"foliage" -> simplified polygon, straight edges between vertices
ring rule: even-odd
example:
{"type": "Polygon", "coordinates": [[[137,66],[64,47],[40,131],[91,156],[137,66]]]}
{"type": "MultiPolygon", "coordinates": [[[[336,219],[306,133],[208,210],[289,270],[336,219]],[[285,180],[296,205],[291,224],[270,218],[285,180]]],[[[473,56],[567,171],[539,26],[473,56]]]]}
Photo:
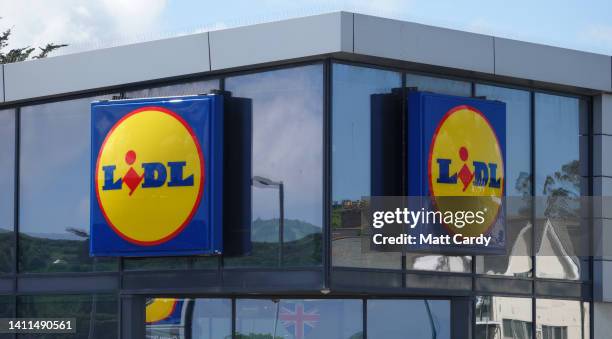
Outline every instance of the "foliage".
{"type": "Polygon", "coordinates": [[[49,54],[58,49],[68,46],[67,44],[62,44],[48,43],[43,47],[33,48],[35,47],[28,46],[20,48],[13,48],[7,51],[4,50],[7,48],[12,32],[10,28],[0,33],[0,64],[10,63],[24,61],[30,59],[39,59],[47,57],[49,54]],[[33,53],[38,50],[38,54],[33,54],[33,53]]]}

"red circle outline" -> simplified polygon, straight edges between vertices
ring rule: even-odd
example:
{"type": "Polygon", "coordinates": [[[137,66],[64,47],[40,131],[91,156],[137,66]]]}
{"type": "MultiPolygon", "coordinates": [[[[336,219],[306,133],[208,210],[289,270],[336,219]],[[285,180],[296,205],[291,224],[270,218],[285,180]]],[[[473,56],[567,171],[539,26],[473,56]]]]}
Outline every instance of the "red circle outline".
{"type": "MultiPolygon", "coordinates": [[[[436,128],[431,140],[429,152],[428,165],[428,174],[429,194],[435,207],[437,207],[436,197],[433,193],[432,182],[432,172],[431,167],[433,152],[433,147],[438,135],[440,129],[447,119],[453,114],[460,110],[466,109],[478,114],[483,118],[493,133],[499,153],[502,154],[498,137],[496,132],[490,122],[481,111],[469,105],[460,105],[450,109],[443,117],[436,128]]],[[[481,234],[485,234],[489,232],[491,228],[495,223],[500,212],[499,207],[493,220],[481,234]]],[[[506,170],[504,160],[502,155],[501,159],[504,175],[503,182],[501,186],[501,197],[504,197],[505,177],[505,172],[506,170]]],[[[443,224],[448,231],[454,234],[463,234],[453,231],[444,221],[443,224]]]]}
{"type": "Polygon", "coordinates": [[[162,244],[176,237],[189,223],[195,214],[202,197],[205,175],[204,158],[201,147],[193,130],[181,116],[174,112],[166,108],[157,106],[147,106],[132,111],[128,113],[116,122],[106,135],[106,136],[100,147],[96,163],[95,182],[97,202],[106,221],[113,231],[123,239],[133,244],[144,246],[153,246],[162,244]],[[101,202],[98,181],[99,166],[102,153],[109,138],[117,127],[123,123],[128,118],[144,111],[155,111],[165,113],[171,116],[180,122],[186,129],[191,136],[196,146],[200,160],[201,178],[197,198],[191,211],[183,223],[174,231],[170,234],[156,241],[142,241],[131,238],[121,232],[110,220],[101,202]]]}

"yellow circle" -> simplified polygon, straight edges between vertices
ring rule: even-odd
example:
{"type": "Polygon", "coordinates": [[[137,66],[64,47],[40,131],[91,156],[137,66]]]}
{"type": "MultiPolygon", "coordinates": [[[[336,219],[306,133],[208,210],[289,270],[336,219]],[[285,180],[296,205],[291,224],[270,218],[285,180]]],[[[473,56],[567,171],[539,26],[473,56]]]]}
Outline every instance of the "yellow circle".
{"type": "Polygon", "coordinates": [[[146,323],[153,323],[161,321],[169,317],[172,313],[176,307],[177,299],[173,298],[154,298],[149,300],[151,301],[146,305],[146,323]]]}
{"type": "Polygon", "coordinates": [[[119,121],[108,134],[100,150],[96,168],[96,189],[100,207],[109,225],[124,239],[140,245],[156,245],[171,239],[183,229],[193,216],[200,200],[203,180],[203,157],[198,143],[191,129],[183,119],[171,111],[157,107],[151,107],[131,112],[119,121]],[[172,174],[171,162],[184,162],[180,179],[185,180],[192,176],[192,185],[173,186],[169,184],[172,174]],[[145,187],[145,166],[158,166],[158,172],[150,171],[155,179],[161,179],[161,172],[165,171],[166,179],[160,187],[145,187]],[[118,179],[122,180],[120,189],[108,189],[109,183],[116,183],[118,179]],[[130,164],[127,158],[128,152],[133,152],[134,158],[130,164]],[[104,168],[109,166],[115,166],[111,176],[104,168]],[[131,168],[132,174],[131,182],[128,173],[131,168]]]}
{"type": "Polygon", "coordinates": [[[496,221],[501,205],[504,183],[504,166],[503,157],[497,137],[491,125],[481,113],[475,109],[468,106],[459,106],[449,111],[440,123],[432,141],[429,168],[430,193],[435,199],[438,210],[454,212],[463,211],[484,212],[484,220],[483,224],[474,223],[467,225],[445,224],[455,233],[459,233],[465,236],[476,236],[485,232],[496,221]],[[464,176],[464,180],[460,179],[463,166],[465,173],[475,175],[475,161],[486,165],[488,180],[485,185],[475,185],[475,177],[464,176]],[[456,183],[442,183],[437,181],[442,175],[438,159],[445,159],[450,160],[447,173],[449,177],[456,175],[456,183]],[[463,146],[467,156],[466,160],[461,158],[460,151],[463,146]],[[499,180],[499,187],[490,183],[494,179],[499,180]],[[442,197],[475,197],[467,199],[442,197]],[[495,166],[496,170],[493,174],[489,166],[495,166]]]}

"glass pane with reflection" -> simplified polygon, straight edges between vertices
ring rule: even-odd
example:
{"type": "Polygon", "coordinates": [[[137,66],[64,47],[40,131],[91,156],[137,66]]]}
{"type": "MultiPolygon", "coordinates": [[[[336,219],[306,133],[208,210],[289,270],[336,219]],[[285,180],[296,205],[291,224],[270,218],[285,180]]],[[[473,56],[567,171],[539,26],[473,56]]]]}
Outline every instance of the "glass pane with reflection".
{"type": "Polygon", "coordinates": [[[225,265],[246,267],[259,266],[273,267],[280,266],[321,266],[322,251],[323,197],[323,67],[319,64],[305,66],[263,72],[225,78],[226,90],[236,97],[250,98],[252,102],[252,185],[251,230],[252,251],[249,255],[225,258],[225,265]],[[281,228],[283,243],[279,245],[281,228]],[[284,218],[280,218],[282,208],[284,218]],[[260,184],[264,181],[272,184],[260,184]]]}
{"type": "Polygon", "coordinates": [[[162,298],[147,298],[145,311],[146,329],[146,338],[150,339],[167,338],[191,338],[214,339],[223,339],[231,337],[232,315],[232,305],[230,299],[211,299],[205,298],[189,299],[164,297],[162,298]]]}
{"type": "MultiPolygon", "coordinates": [[[[471,272],[472,256],[451,256],[432,254],[406,253],[406,269],[436,271],[461,272],[471,272]]],[[[469,82],[445,78],[428,76],[419,74],[406,73],[406,87],[415,87],[420,91],[426,91],[442,94],[471,97],[471,83],[469,82]]]]}
{"type": "Polygon", "coordinates": [[[14,202],[15,158],[15,110],[0,110],[0,274],[13,272],[14,262],[14,222],[15,206],[14,202]]]}
{"type": "Polygon", "coordinates": [[[360,232],[366,220],[363,197],[371,196],[371,108],[373,95],[390,93],[393,88],[401,87],[401,74],[392,71],[339,64],[333,64],[332,111],[332,260],[334,266],[356,267],[401,268],[401,253],[390,253],[371,251],[369,238],[364,239],[360,232]]]}
{"type": "Polygon", "coordinates": [[[451,79],[421,75],[420,74],[406,73],[406,87],[415,87],[420,91],[424,91],[459,96],[471,96],[471,83],[469,82],[451,79]]]}
{"type": "Polygon", "coordinates": [[[358,339],[363,337],[363,328],[362,301],[349,299],[283,299],[279,300],[237,299],[236,304],[236,332],[237,338],[259,338],[320,339],[358,339]]]}
{"type": "Polygon", "coordinates": [[[76,334],[69,337],[72,338],[89,338],[112,339],[118,338],[118,321],[117,317],[118,301],[116,295],[97,294],[93,295],[64,295],[42,296],[19,296],[17,299],[18,318],[76,318],[76,334]]]}
{"type": "Polygon", "coordinates": [[[531,192],[531,98],[530,92],[502,87],[476,84],[476,95],[485,97],[489,100],[497,100],[506,103],[506,178],[505,185],[506,207],[506,227],[508,255],[492,255],[476,257],[476,273],[487,274],[526,277],[532,277],[532,243],[531,208],[530,200],[531,192]]]}
{"type": "Polygon", "coordinates": [[[475,303],[475,339],[532,339],[532,300],[528,298],[521,298],[490,296],[477,296],[475,303]]]}
{"type": "Polygon", "coordinates": [[[590,338],[590,333],[588,323],[584,321],[589,319],[589,312],[588,303],[584,303],[588,306],[584,307],[583,303],[579,301],[544,299],[537,299],[536,304],[536,333],[538,338],[547,339],[586,339],[590,338]]]}
{"type": "Polygon", "coordinates": [[[584,238],[581,234],[579,209],[570,203],[586,192],[581,192],[581,168],[585,163],[586,154],[581,154],[580,147],[581,138],[587,138],[580,135],[580,118],[588,112],[580,111],[583,106],[578,98],[566,97],[539,93],[535,94],[535,160],[536,218],[535,245],[537,277],[575,280],[588,277],[588,267],[577,254],[582,245],[577,241],[584,238]]]}
{"type": "Polygon", "coordinates": [[[439,339],[451,339],[450,301],[446,300],[367,300],[367,337],[371,339],[399,339],[403,338],[426,339],[436,338],[439,339]]]}
{"type": "Polygon", "coordinates": [[[109,97],[92,97],[31,106],[21,107],[20,156],[19,265],[21,272],[63,272],[108,271],[117,269],[117,259],[93,258],[89,257],[90,152],[90,103],[95,100],[111,98],[109,97]]]}

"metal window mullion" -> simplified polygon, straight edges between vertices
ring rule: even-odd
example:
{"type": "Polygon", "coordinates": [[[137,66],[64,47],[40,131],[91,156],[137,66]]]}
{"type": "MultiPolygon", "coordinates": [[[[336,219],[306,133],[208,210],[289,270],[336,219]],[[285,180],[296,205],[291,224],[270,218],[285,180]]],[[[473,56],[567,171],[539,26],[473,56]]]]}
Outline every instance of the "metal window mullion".
{"type": "Polygon", "coordinates": [[[323,286],[328,289],[331,288],[332,265],[331,222],[332,215],[331,211],[332,193],[332,162],[331,155],[332,121],[331,112],[333,84],[332,65],[331,59],[327,59],[324,63],[323,68],[323,153],[324,156],[323,161],[323,204],[324,219],[323,226],[323,261],[324,274],[323,281],[323,286]]]}
{"type": "Polygon", "coordinates": [[[531,307],[532,313],[532,338],[536,338],[537,331],[536,316],[537,305],[536,304],[536,250],[535,246],[536,236],[536,223],[535,198],[536,159],[535,148],[535,132],[536,126],[535,119],[535,92],[530,91],[530,161],[531,179],[530,183],[531,197],[532,201],[531,206],[531,215],[532,231],[531,248],[532,252],[531,256],[532,260],[532,286],[531,297],[532,303],[531,307]]]}

